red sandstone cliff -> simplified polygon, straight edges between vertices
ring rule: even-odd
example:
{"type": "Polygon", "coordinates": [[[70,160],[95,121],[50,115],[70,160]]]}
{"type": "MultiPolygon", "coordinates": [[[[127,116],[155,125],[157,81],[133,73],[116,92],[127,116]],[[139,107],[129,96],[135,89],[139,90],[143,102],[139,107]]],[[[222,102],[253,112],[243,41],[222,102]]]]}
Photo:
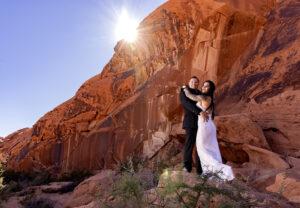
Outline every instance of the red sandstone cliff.
{"type": "Polygon", "coordinates": [[[250,113],[258,124],[263,128],[264,132],[272,151],[281,154],[299,157],[300,143],[299,137],[300,121],[300,109],[298,104],[300,100],[300,60],[299,56],[300,34],[300,6],[299,1],[286,1],[278,4],[267,17],[267,23],[262,34],[262,38],[255,50],[255,45],[249,47],[249,48],[233,65],[230,71],[219,83],[217,101],[219,114],[232,114],[244,112],[250,113]]]}
{"type": "Polygon", "coordinates": [[[182,109],[177,95],[180,86],[193,74],[198,75],[202,80],[211,79],[217,82],[221,80],[241,54],[258,36],[265,22],[263,17],[247,13],[229,6],[225,4],[207,0],[190,1],[182,0],[171,0],[160,7],[143,20],[139,27],[140,34],[138,39],[133,45],[120,41],[115,48],[115,54],[100,74],[85,82],[77,92],[75,96],[46,114],[30,129],[14,133],[6,138],[1,151],[6,153],[9,158],[8,167],[24,171],[32,171],[44,168],[51,168],[58,172],[81,168],[97,169],[110,167],[123,160],[130,152],[138,152],[150,157],[169,140],[173,125],[182,122],[182,109]]]}
{"type": "MultiPolygon", "coordinates": [[[[217,83],[217,92],[216,99],[218,116],[215,121],[217,127],[221,150],[225,161],[235,164],[239,173],[243,175],[245,171],[254,168],[274,170],[267,181],[262,179],[253,183],[257,188],[265,187],[276,192],[277,185],[281,183],[281,171],[289,169],[291,177],[297,178],[290,167],[299,167],[300,143],[298,130],[300,126],[299,89],[300,81],[299,68],[300,55],[299,51],[300,11],[299,1],[291,0],[278,2],[265,0],[247,1],[222,0],[217,2],[208,0],[170,0],[157,9],[141,22],[139,39],[131,45],[121,41],[115,46],[115,54],[100,74],[85,82],[71,99],[60,105],[39,119],[33,127],[20,130],[8,136],[0,144],[0,149],[8,158],[8,168],[29,172],[45,168],[57,173],[81,168],[96,169],[109,168],[122,161],[131,153],[135,152],[152,158],[170,139],[182,137],[183,132],[181,126],[183,112],[178,97],[180,86],[186,82],[191,75],[198,75],[201,81],[211,79],[217,83]],[[267,184],[276,177],[276,184],[267,184]]],[[[295,194],[290,196],[294,201],[298,200],[295,194]]]]}

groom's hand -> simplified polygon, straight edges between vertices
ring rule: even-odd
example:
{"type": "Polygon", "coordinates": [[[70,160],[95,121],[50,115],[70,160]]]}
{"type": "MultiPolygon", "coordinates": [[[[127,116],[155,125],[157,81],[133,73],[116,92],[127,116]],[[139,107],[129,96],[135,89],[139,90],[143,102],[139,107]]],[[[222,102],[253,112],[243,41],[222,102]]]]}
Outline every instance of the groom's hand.
{"type": "Polygon", "coordinates": [[[200,115],[202,118],[204,122],[208,122],[208,120],[209,118],[207,113],[202,111],[201,110],[200,115]]]}

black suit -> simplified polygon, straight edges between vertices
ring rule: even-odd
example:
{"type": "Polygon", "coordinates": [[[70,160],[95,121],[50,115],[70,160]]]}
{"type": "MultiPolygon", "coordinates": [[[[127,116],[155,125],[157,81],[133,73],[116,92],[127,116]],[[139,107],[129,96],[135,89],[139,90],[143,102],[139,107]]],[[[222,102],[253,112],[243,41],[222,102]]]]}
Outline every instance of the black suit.
{"type": "MultiPolygon", "coordinates": [[[[183,106],[184,110],[184,114],[183,129],[185,129],[186,133],[186,142],[184,152],[184,167],[190,172],[192,169],[192,156],[193,148],[195,144],[198,127],[197,122],[198,124],[198,116],[201,111],[201,109],[196,106],[196,102],[186,97],[185,93],[181,89],[180,96],[180,100],[183,106]]],[[[196,163],[197,173],[200,174],[202,173],[202,169],[199,157],[196,149],[196,163]]],[[[201,93],[199,90],[189,89],[192,94],[199,94],[201,93]]]]}

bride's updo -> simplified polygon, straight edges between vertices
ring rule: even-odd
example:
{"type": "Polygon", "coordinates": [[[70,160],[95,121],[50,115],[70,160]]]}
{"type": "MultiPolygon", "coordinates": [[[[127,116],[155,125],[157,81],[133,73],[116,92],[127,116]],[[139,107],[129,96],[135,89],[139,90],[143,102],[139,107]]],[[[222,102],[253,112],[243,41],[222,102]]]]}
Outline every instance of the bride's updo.
{"type": "Polygon", "coordinates": [[[215,86],[214,82],[210,81],[212,80],[207,80],[202,84],[204,85],[205,83],[209,83],[209,87],[210,86],[208,91],[207,93],[203,93],[207,96],[211,97],[211,103],[209,107],[210,110],[211,108],[212,112],[212,119],[214,119],[214,96],[215,86]]]}

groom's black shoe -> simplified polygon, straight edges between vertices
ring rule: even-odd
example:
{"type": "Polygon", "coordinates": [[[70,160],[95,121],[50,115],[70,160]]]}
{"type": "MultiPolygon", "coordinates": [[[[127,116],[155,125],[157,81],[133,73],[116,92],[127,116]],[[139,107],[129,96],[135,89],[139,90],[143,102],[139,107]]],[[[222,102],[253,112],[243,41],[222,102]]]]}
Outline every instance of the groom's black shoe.
{"type": "Polygon", "coordinates": [[[189,172],[190,173],[192,171],[190,170],[185,167],[183,167],[182,171],[189,172]]]}

